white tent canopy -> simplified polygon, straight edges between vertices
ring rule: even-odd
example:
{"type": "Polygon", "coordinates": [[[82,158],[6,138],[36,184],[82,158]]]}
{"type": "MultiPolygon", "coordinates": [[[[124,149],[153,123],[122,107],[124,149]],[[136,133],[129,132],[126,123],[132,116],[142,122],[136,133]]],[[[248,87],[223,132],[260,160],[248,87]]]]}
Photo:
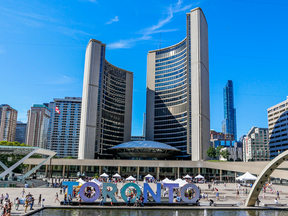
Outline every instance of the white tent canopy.
{"type": "Polygon", "coordinates": [[[130,176],[127,178],[126,177],[126,181],[136,181],[136,179],[134,177],[130,176]]]}
{"type": "Polygon", "coordinates": [[[113,174],[113,178],[121,178],[121,177],[117,172],[114,176],[113,174]]]}
{"type": "Polygon", "coordinates": [[[86,183],[85,181],[80,178],[76,181],[79,182],[80,186],[86,183]]]}
{"type": "Polygon", "coordinates": [[[203,176],[199,174],[200,175],[198,175],[194,178],[199,179],[204,179],[204,177],[203,176]]]}
{"type": "Polygon", "coordinates": [[[101,175],[99,176],[101,177],[108,178],[110,176],[108,174],[104,173],[101,175]]]}
{"type": "Polygon", "coordinates": [[[166,178],[160,182],[165,183],[174,183],[174,181],[170,180],[167,178],[166,178]]]}
{"type": "Polygon", "coordinates": [[[153,176],[149,174],[144,177],[145,178],[153,178],[153,176]]]}
{"type": "Polygon", "coordinates": [[[192,177],[187,174],[187,175],[182,178],[186,179],[192,179],[192,177]]]}
{"type": "MultiPolygon", "coordinates": [[[[179,178],[174,181],[175,183],[179,183],[183,181],[183,180],[179,178]]],[[[186,182],[186,181],[185,180],[185,182],[186,182]]]]}
{"type": "Polygon", "coordinates": [[[100,188],[103,184],[103,183],[99,181],[95,178],[90,181],[96,183],[100,188]]]}
{"type": "Polygon", "coordinates": [[[238,180],[245,181],[248,180],[256,180],[257,178],[257,177],[248,172],[244,173],[246,174],[240,176],[235,179],[238,180]]]}

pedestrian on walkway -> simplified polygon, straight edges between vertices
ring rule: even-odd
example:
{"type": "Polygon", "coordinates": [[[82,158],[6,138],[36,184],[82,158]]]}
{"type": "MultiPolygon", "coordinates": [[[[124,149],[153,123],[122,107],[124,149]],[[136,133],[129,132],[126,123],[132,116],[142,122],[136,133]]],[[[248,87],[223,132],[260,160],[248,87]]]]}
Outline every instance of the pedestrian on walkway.
{"type": "Polygon", "coordinates": [[[17,197],[15,201],[15,209],[18,210],[20,202],[20,199],[17,197]]]}
{"type": "Polygon", "coordinates": [[[40,193],[38,200],[38,206],[41,206],[41,199],[42,195],[40,193]]]}
{"type": "Polygon", "coordinates": [[[60,201],[58,197],[59,197],[57,191],[56,193],[54,202],[55,204],[57,200],[60,204],[60,201]]]}
{"type": "Polygon", "coordinates": [[[130,204],[131,198],[129,195],[127,198],[127,201],[126,206],[129,206],[130,208],[130,204]]]}
{"type": "Polygon", "coordinates": [[[78,202],[80,208],[81,206],[81,202],[82,202],[80,194],[79,197],[78,202]]]}
{"type": "Polygon", "coordinates": [[[101,196],[99,206],[102,206],[100,205],[104,206],[103,202],[104,200],[103,196],[101,196]]]}
{"type": "Polygon", "coordinates": [[[29,198],[27,194],[25,200],[25,206],[24,204],[25,208],[25,211],[24,211],[26,214],[29,203],[29,198]]]}
{"type": "Polygon", "coordinates": [[[2,206],[3,203],[4,197],[4,196],[2,193],[0,200],[2,206]]]}
{"type": "Polygon", "coordinates": [[[22,198],[24,198],[26,193],[24,187],[20,194],[22,194],[22,198]]]}
{"type": "Polygon", "coordinates": [[[277,199],[281,200],[280,199],[280,194],[278,190],[277,192],[277,199]]]}
{"type": "Polygon", "coordinates": [[[33,196],[31,194],[30,199],[30,210],[35,210],[33,208],[34,202],[35,200],[33,196]]]}

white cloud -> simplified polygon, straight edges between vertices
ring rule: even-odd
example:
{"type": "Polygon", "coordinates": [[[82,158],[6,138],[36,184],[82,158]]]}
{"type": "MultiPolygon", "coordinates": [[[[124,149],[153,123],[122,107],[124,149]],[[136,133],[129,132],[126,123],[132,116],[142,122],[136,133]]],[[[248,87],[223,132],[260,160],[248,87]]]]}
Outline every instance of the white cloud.
{"type": "Polygon", "coordinates": [[[115,16],[114,18],[104,24],[110,24],[114,22],[118,22],[119,20],[118,16],[115,16]]]}
{"type": "Polygon", "coordinates": [[[162,15],[166,15],[166,18],[162,19],[159,20],[157,24],[151,26],[144,29],[139,32],[142,36],[138,38],[127,39],[125,40],[120,40],[117,42],[112,43],[107,45],[108,48],[113,49],[125,48],[129,48],[135,45],[136,42],[139,41],[148,40],[152,38],[150,35],[158,33],[165,32],[177,31],[177,29],[160,29],[172,20],[174,13],[182,12],[187,10],[193,6],[193,4],[186,5],[182,6],[183,2],[183,0],[178,0],[177,4],[173,4],[168,7],[162,15]]]}

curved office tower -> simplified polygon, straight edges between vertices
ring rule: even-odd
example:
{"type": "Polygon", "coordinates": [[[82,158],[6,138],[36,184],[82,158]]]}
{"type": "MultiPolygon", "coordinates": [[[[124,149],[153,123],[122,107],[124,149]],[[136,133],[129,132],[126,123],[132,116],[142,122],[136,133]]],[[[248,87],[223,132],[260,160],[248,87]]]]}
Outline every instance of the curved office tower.
{"type": "Polygon", "coordinates": [[[187,37],[179,43],[169,47],[148,52],[147,75],[146,133],[146,139],[160,142],[168,144],[181,150],[181,154],[176,157],[185,158],[190,158],[195,161],[202,160],[207,158],[206,152],[210,144],[210,117],[209,84],[208,36],[208,28],[205,16],[200,8],[196,8],[186,14],[187,24],[187,37]]]}
{"type": "Polygon", "coordinates": [[[132,103],[133,77],[133,73],[114,66],[105,60],[105,49],[106,45],[97,40],[91,39],[88,44],[86,51],[83,87],[80,134],[78,159],[93,159],[97,157],[108,157],[106,149],[125,142],[130,141],[131,137],[132,103]]]}

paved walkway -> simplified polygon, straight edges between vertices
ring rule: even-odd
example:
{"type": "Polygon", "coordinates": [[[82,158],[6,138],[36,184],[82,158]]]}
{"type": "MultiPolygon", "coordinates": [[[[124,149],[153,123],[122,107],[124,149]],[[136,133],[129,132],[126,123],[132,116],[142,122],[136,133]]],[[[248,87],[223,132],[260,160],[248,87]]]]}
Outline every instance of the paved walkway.
{"type": "MultiPolygon", "coordinates": [[[[215,203],[228,204],[232,204],[243,203],[247,196],[243,195],[243,189],[247,189],[244,187],[240,187],[240,198],[236,198],[236,192],[235,188],[236,184],[234,183],[228,183],[225,189],[223,185],[224,184],[212,186],[217,188],[220,195],[220,200],[216,202],[216,192],[208,191],[208,184],[197,184],[201,189],[203,191],[208,194],[209,199],[215,200],[215,203]]],[[[60,206],[59,202],[54,203],[55,198],[55,193],[60,191],[60,188],[26,188],[26,193],[30,192],[34,196],[36,205],[32,208],[37,209],[42,208],[38,203],[39,194],[42,194],[42,199],[46,199],[43,204],[50,207],[58,207],[60,206]]],[[[271,186],[277,191],[278,189],[280,192],[280,198],[279,203],[288,204],[288,186],[276,185],[271,186]]],[[[9,193],[10,199],[14,202],[15,197],[21,197],[21,192],[23,188],[0,188],[0,194],[4,194],[9,193]]],[[[277,193],[271,194],[270,190],[265,193],[265,199],[263,199],[263,194],[261,191],[259,198],[261,202],[260,205],[267,204],[274,204],[274,200],[277,193]]],[[[13,205],[12,211],[12,215],[24,215],[24,208],[21,204],[17,212],[14,207],[13,205]]],[[[199,202],[206,207],[209,202],[203,200],[199,202]]],[[[151,183],[151,187],[154,191],[156,188],[156,184],[151,183]]],[[[117,185],[118,189],[122,187],[121,183],[117,185]]],[[[61,200],[63,199],[63,195],[59,195],[59,199],[61,200]]],[[[120,198],[116,198],[120,201],[124,201],[120,198]]],[[[139,182],[140,186],[144,182],[139,182]]],[[[151,208],[160,208],[156,206],[157,207],[148,207],[151,208]]],[[[30,212],[33,210],[29,210],[30,206],[27,211],[30,212]]],[[[179,208],[185,208],[183,205],[179,208]]],[[[247,186],[248,191],[251,189],[247,186]]],[[[175,207],[170,206],[174,209],[175,207]]],[[[190,209],[191,207],[186,206],[190,209]]]]}

